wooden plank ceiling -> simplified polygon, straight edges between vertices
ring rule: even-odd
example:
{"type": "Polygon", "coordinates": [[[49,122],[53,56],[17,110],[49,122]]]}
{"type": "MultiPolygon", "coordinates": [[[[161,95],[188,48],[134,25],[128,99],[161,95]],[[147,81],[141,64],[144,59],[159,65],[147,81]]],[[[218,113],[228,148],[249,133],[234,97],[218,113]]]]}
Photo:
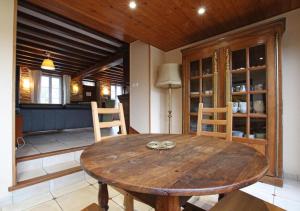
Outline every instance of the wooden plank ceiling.
{"type": "Polygon", "coordinates": [[[137,6],[136,10],[131,10],[128,6],[129,0],[51,0],[51,2],[43,0],[28,0],[31,2],[76,21],[129,43],[135,40],[140,40],[166,51],[180,47],[193,42],[197,41],[240,27],[295,9],[300,7],[300,0],[136,0],[137,6]],[[202,16],[198,15],[197,11],[200,6],[206,7],[206,13],[202,16]]]}
{"type": "Polygon", "coordinates": [[[19,1],[17,23],[17,37],[16,60],[18,66],[26,66],[33,69],[40,69],[41,63],[45,57],[45,53],[49,52],[55,64],[56,71],[42,71],[55,74],[68,74],[77,79],[90,79],[108,81],[117,84],[128,84],[128,69],[125,64],[124,58],[128,58],[128,44],[124,42],[112,37],[58,15],[39,7],[23,1],[19,1]]]}

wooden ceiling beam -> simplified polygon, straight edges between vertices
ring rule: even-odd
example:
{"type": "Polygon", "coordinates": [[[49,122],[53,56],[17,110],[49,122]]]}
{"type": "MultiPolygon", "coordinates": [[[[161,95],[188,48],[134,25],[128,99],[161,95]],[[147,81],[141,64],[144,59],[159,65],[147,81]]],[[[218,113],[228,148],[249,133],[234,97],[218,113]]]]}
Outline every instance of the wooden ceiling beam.
{"type": "MultiPolygon", "coordinates": [[[[35,14],[34,15],[49,21],[54,20],[52,19],[57,20],[57,24],[59,24],[63,27],[65,24],[69,24],[68,25],[86,32],[92,36],[96,36],[98,40],[100,39],[104,43],[110,46],[121,47],[123,43],[124,42],[113,37],[107,35],[103,33],[90,28],[80,23],[74,21],[62,16],[57,13],[55,14],[44,8],[42,8],[31,3],[23,1],[22,3],[21,0],[18,4],[18,11],[21,11],[26,12],[25,8],[26,9],[30,11],[30,10],[35,12],[35,14]]],[[[32,12],[31,13],[33,16],[32,12]]]]}
{"type": "MultiPolygon", "coordinates": [[[[59,59],[63,61],[67,61],[71,63],[80,64],[85,64],[88,66],[89,64],[89,66],[93,64],[93,62],[89,60],[85,60],[81,58],[76,58],[71,56],[65,55],[55,52],[48,52],[51,53],[51,58],[55,59],[59,59]]],[[[45,51],[44,49],[36,48],[36,47],[19,44],[17,44],[17,51],[21,51],[28,54],[29,53],[35,55],[45,56],[45,51]]]]}
{"type": "Polygon", "coordinates": [[[104,70],[109,69],[109,68],[117,65],[123,62],[123,57],[124,53],[125,52],[121,51],[107,58],[92,66],[87,69],[82,71],[75,76],[74,79],[77,79],[84,78],[94,73],[95,72],[100,72],[104,70]]]}
{"type": "Polygon", "coordinates": [[[40,68],[40,66],[29,63],[18,61],[16,63],[17,66],[24,66],[29,68],[33,70],[39,70],[46,73],[53,74],[59,74],[61,75],[66,74],[71,76],[75,73],[74,72],[66,70],[60,70],[59,68],[55,70],[44,70],[40,68]]]}
{"type": "Polygon", "coordinates": [[[74,59],[78,59],[82,61],[82,62],[87,61],[91,62],[89,63],[94,63],[98,61],[91,58],[87,59],[89,58],[82,57],[72,53],[68,53],[55,49],[51,47],[46,47],[43,45],[35,44],[34,46],[32,43],[25,41],[21,41],[17,39],[17,49],[19,45],[20,46],[29,48],[33,49],[37,49],[45,53],[48,52],[52,55],[54,54],[67,57],[74,59]]]}
{"type": "MultiPolygon", "coordinates": [[[[18,55],[18,53],[16,58],[17,60],[20,59],[30,61],[36,62],[37,63],[42,64],[42,63],[44,59],[42,58],[38,58],[30,57],[23,55],[18,55]]],[[[68,64],[55,61],[54,62],[54,63],[56,67],[60,67],[74,70],[79,71],[83,69],[85,68],[80,67],[76,67],[68,65],[68,64]]]]}
{"type": "Polygon", "coordinates": [[[98,40],[91,37],[75,31],[76,30],[71,30],[65,27],[55,24],[55,22],[45,21],[43,20],[30,15],[19,12],[18,15],[18,23],[20,23],[26,25],[31,26],[40,30],[47,31],[58,36],[62,36],[69,39],[91,45],[103,50],[111,51],[113,54],[114,50],[115,52],[116,46],[112,46],[106,43],[104,43],[98,40]]]}
{"type": "MultiPolygon", "coordinates": [[[[79,63],[74,63],[67,60],[61,59],[56,57],[52,55],[51,56],[51,57],[54,61],[56,63],[66,64],[70,66],[77,67],[84,69],[86,69],[88,65],[89,64],[79,63]]],[[[20,56],[26,57],[28,58],[32,58],[45,59],[46,57],[45,55],[37,54],[30,52],[24,51],[17,49],[17,57],[20,56]]]]}
{"type": "MultiPolygon", "coordinates": [[[[16,58],[16,61],[29,62],[27,63],[36,64],[38,66],[40,66],[42,62],[34,60],[22,58],[16,58]]],[[[73,72],[78,72],[80,69],[71,68],[64,65],[61,65],[55,64],[55,68],[62,69],[62,70],[65,69],[69,70],[73,72]]]]}
{"type": "Polygon", "coordinates": [[[87,55],[87,53],[76,51],[74,51],[74,49],[67,47],[56,45],[48,41],[46,42],[38,41],[36,38],[35,40],[22,37],[18,36],[17,39],[17,44],[20,43],[32,46],[36,46],[40,48],[44,48],[46,52],[48,50],[50,51],[59,52],[62,54],[66,54],[79,57],[96,61],[101,59],[103,57],[99,55],[98,56],[94,55],[96,56],[87,55]]]}
{"type": "Polygon", "coordinates": [[[37,32],[37,30],[32,31],[27,29],[23,29],[27,26],[18,26],[17,31],[17,36],[23,36],[29,38],[41,40],[46,40],[51,42],[49,43],[56,43],[57,45],[66,46],[70,48],[91,54],[99,55],[102,56],[106,56],[111,54],[111,52],[106,51],[102,50],[86,45],[80,43],[74,42],[71,40],[64,38],[57,38],[57,36],[53,35],[49,35],[49,33],[41,33],[37,32]]]}

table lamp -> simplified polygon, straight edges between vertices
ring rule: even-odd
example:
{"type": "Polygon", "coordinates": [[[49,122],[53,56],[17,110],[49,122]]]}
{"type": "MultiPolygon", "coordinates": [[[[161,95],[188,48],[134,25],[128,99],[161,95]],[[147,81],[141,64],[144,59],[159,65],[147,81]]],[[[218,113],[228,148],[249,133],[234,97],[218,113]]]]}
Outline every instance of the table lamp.
{"type": "Polygon", "coordinates": [[[172,108],[172,89],[179,88],[181,87],[180,69],[180,65],[175,63],[166,63],[168,64],[163,64],[159,67],[158,72],[158,76],[156,84],[157,87],[162,88],[168,89],[169,96],[168,109],[168,129],[169,135],[171,132],[171,128],[172,108]]]}

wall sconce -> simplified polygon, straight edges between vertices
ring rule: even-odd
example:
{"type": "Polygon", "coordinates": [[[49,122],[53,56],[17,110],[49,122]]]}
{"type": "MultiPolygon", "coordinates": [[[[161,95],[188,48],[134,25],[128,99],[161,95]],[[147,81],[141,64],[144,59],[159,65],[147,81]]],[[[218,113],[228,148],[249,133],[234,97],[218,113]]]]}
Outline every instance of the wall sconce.
{"type": "Polygon", "coordinates": [[[72,89],[72,93],[74,94],[78,94],[79,90],[79,88],[78,84],[73,84],[72,89]]]}
{"type": "Polygon", "coordinates": [[[24,78],[22,81],[22,86],[24,90],[29,90],[31,86],[30,81],[30,79],[28,78],[24,78]]]}
{"type": "Polygon", "coordinates": [[[107,96],[110,94],[109,88],[107,86],[103,86],[102,89],[102,95],[107,96]]]}

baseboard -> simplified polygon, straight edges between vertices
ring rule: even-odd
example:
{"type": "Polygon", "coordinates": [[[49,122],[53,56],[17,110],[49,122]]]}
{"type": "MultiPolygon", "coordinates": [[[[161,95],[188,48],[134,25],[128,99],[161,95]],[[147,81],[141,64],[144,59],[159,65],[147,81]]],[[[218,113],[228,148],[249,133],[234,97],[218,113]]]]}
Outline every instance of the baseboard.
{"type": "Polygon", "coordinates": [[[272,185],[279,187],[282,187],[283,185],[283,178],[269,176],[265,176],[259,181],[261,182],[272,185]]]}

